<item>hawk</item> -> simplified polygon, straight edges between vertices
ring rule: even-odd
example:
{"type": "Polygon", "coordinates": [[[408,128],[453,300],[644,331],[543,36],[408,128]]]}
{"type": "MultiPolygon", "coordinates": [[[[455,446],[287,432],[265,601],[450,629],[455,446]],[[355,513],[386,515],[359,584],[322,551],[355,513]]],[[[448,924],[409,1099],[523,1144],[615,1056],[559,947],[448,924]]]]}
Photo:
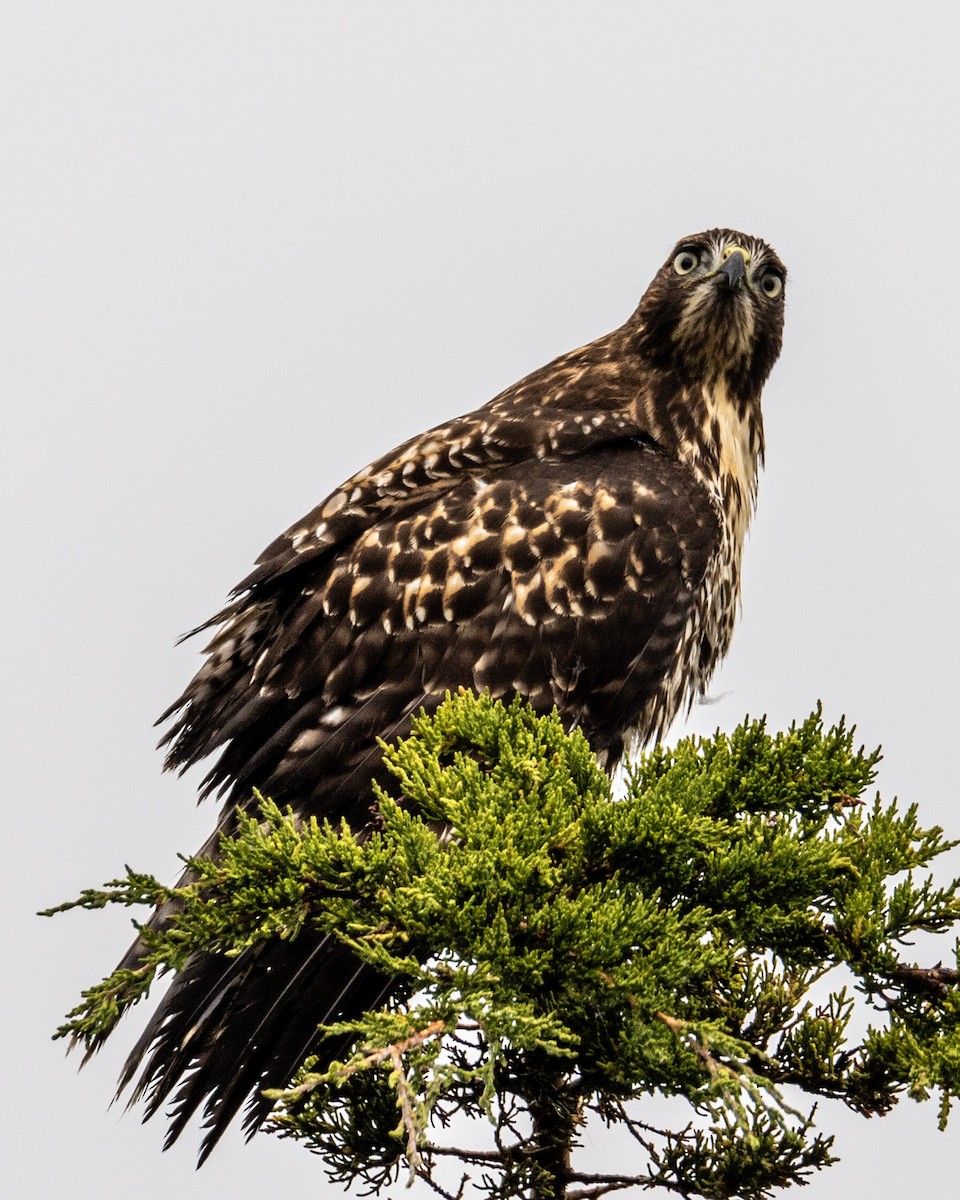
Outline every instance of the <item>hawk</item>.
{"type": "MultiPolygon", "coordinates": [[[[371,822],[371,779],[383,777],[377,740],[405,734],[419,710],[434,711],[447,692],[465,686],[506,700],[518,694],[542,714],[556,708],[566,726],[581,728],[610,770],[627,750],[661,736],[678,711],[703,692],[730,642],[739,600],[741,558],[764,448],[760,393],[781,349],[786,268],[765,242],[725,228],[680,240],[660,268],[631,318],[613,332],[552,361],[476,410],[413,438],[357,473],[267,548],[224,610],[201,628],[218,627],[199,671],[161,720],[169,719],[167,767],[183,769],[217,752],[202,789],[225,797],[224,813],[203,852],[216,853],[219,835],[234,828],[237,809],[252,811],[254,788],[298,812],[362,828],[371,822]]],[[[318,1044],[317,1027],[382,1004],[392,987],[331,937],[305,931],[296,940],[261,943],[235,958],[196,954],[176,976],[128,1061],[120,1087],[133,1081],[150,1114],[174,1097],[167,1145],[199,1108],[208,1126],[201,1161],[245,1103],[245,1129],[253,1133],[271,1108],[261,1090],[284,1086],[309,1052],[329,1059],[344,1047],[318,1044]]],[[[123,964],[135,966],[142,948],[134,944],[123,964]]]]}

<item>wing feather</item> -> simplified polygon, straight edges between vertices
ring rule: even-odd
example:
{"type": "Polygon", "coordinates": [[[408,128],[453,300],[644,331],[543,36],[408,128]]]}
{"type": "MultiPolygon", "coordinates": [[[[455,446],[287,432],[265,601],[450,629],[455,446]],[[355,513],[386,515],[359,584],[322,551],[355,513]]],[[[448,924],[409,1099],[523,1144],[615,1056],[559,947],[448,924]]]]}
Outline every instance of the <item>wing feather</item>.
{"type": "Polygon", "coordinates": [[[256,589],[249,608],[258,636],[246,629],[240,604],[213,647],[244,646],[245,660],[218,690],[211,690],[211,671],[206,665],[186,693],[173,760],[186,763],[221,746],[226,748],[208,779],[210,787],[229,786],[231,802],[246,803],[254,786],[307,812],[339,817],[326,795],[339,790],[336,772],[366,746],[375,762],[374,738],[389,729],[405,730],[416,706],[436,707],[446,691],[465,684],[505,697],[519,691],[538,707],[572,705],[600,750],[618,748],[624,720],[636,716],[630,701],[667,670],[719,532],[713,502],[688,469],[631,438],[567,459],[519,462],[459,481],[411,510],[383,517],[338,551],[312,561],[309,575],[287,573],[256,589]],[[275,595],[272,609],[263,598],[269,585],[275,595]],[[631,679],[621,680],[624,661],[631,664],[631,679]],[[628,701],[615,714],[611,698],[628,701]]]}

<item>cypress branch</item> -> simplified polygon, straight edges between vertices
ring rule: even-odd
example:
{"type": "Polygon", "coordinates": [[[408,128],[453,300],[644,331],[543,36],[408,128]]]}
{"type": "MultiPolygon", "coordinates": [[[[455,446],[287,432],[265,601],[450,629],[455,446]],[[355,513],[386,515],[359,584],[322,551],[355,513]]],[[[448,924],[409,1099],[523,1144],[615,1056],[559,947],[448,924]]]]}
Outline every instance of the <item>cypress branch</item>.
{"type": "Polygon", "coordinates": [[[904,961],[904,948],[918,931],[948,936],[960,919],[960,881],[936,883],[927,868],[952,845],[939,828],[923,829],[917,809],[868,797],[880,754],[863,752],[843,722],[826,729],[820,710],[779,735],[750,720],[731,733],[652,750],[629,773],[626,796],[616,801],[584,738],[517,702],[508,706],[461,692],[384,753],[394,782],[377,790],[378,823],[364,834],[314,821],[301,823],[265,798],[212,858],[191,858],[192,883],[173,890],[136,871],[53,910],[176,902],[176,915],[150,939],[142,969],[115,972],[89,991],[58,1032],[94,1048],[147,992],[158,969],[180,969],[193,952],[235,955],[264,940],[296,938],[305,928],[334,933],[363,961],[402,981],[404,1000],[324,1029],[352,1046],[343,1062],[306,1061],[288,1089],[277,1092],[273,1129],[319,1153],[332,1180],[378,1191],[405,1170],[448,1197],[442,1165],[459,1161],[475,1195],[587,1200],[635,1186],[715,1199],[766,1197],[834,1162],[832,1139],[813,1127],[817,1101],[837,1097],[864,1115],[885,1114],[905,1095],[921,1100],[938,1093],[941,1127],[960,1088],[960,1004],[955,942],[933,966],[904,961]],[[577,1132],[589,1115],[630,1130],[639,1151],[635,1175],[589,1174],[578,1169],[577,1132]],[[654,1093],[688,1100],[692,1122],[681,1130],[655,1130],[642,1122],[643,1100],[654,1093]],[[471,1116],[490,1140],[484,1148],[452,1146],[445,1129],[456,1114],[471,1116]],[[871,1016],[862,1038],[849,1033],[858,1009],[871,1016]]]}

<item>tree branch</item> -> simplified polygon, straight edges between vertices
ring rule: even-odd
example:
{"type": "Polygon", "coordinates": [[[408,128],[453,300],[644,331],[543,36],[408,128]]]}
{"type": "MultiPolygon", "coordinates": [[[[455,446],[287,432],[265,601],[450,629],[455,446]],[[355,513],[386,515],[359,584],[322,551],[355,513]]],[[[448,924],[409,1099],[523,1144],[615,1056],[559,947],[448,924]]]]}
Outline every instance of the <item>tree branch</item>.
{"type": "Polygon", "coordinates": [[[932,996],[938,999],[943,999],[948,995],[951,988],[956,987],[960,978],[956,969],[945,967],[939,962],[932,968],[909,967],[900,963],[890,973],[890,978],[899,983],[907,992],[932,996]]]}

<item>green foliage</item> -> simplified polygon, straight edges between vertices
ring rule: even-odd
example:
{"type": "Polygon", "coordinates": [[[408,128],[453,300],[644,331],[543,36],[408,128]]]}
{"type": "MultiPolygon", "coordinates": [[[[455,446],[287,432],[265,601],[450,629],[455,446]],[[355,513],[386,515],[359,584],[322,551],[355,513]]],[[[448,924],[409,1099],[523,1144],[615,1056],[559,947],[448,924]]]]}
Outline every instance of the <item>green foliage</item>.
{"type": "Polygon", "coordinates": [[[960,1007],[955,968],[916,969],[901,962],[902,949],[918,931],[945,933],[960,919],[959,883],[936,887],[924,870],[950,846],[939,829],[921,829],[915,808],[862,802],[879,756],[855,749],[851,729],[824,728],[820,712],[774,736],[758,720],[708,740],[690,739],[644,756],[629,775],[626,798],[616,801],[584,738],[517,702],[508,707],[462,692],[416,723],[410,737],[384,750],[394,785],[378,792],[379,818],[372,832],[298,821],[266,799],[211,859],[190,859],[196,881],[174,890],[135,872],[62,908],[177,901],[179,912],[164,932],[152,935],[142,970],[116,972],[90,991],[59,1032],[94,1046],[148,989],[159,966],[179,967],[197,949],[236,954],[267,938],[294,938],[306,926],[335,932],[361,959],[402,980],[408,1000],[329,1029],[354,1037],[355,1052],[343,1063],[306,1062],[290,1090],[277,1094],[276,1128],[322,1155],[332,1178],[377,1190],[405,1166],[427,1179],[444,1156],[459,1159],[484,1195],[562,1196],[577,1183],[592,1196],[637,1183],[710,1198],[764,1197],[831,1162],[831,1139],[815,1133],[805,1105],[838,1096],[864,1115],[883,1114],[906,1092],[918,1100],[938,1091],[942,1124],[960,1087],[960,1007]],[[567,1164],[564,1151],[588,1111],[635,1134],[639,1159],[635,1177],[588,1175],[567,1164]],[[642,1100],[654,1093],[686,1098],[697,1119],[683,1131],[652,1130],[639,1120],[642,1100]],[[478,1118],[492,1134],[487,1150],[445,1147],[442,1130],[457,1112],[478,1118]],[[858,1008],[874,1021],[859,1039],[850,1032],[858,1008]]]}

